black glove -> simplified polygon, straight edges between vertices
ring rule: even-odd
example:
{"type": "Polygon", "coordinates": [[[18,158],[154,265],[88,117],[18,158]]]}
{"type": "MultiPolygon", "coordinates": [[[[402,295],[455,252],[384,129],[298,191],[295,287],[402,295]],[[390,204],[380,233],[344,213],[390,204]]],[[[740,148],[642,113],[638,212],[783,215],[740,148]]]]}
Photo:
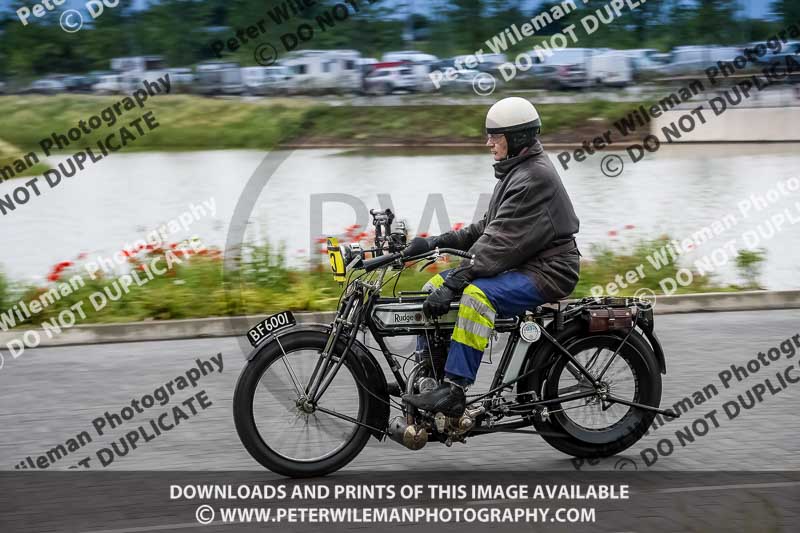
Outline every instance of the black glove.
{"type": "Polygon", "coordinates": [[[433,318],[441,316],[449,312],[451,302],[455,299],[456,295],[455,291],[446,285],[443,285],[430,293],[423,304],[423,313],[427,316],[433,318]]]}
{"type": "Polygon", "coordinates": [[[426,253],[432,250],[436,247],[436,241],[437,237],[429,237],[425,238],[419,237],[415,237],[402,252],[404,257],[410,257],[426,253]]]}
{"type": "Polygon", "coordinates": [[[449,311],[451,302],[456,298],[457,294],[461,291],[470,283],[470,279],[466,274],[464,269],[460,268],[450,272],[442,286],[434,290],[426,299],[423,305],[423,312],[426,316],[433,317],[437,317],[445,314],[449,311]]]}

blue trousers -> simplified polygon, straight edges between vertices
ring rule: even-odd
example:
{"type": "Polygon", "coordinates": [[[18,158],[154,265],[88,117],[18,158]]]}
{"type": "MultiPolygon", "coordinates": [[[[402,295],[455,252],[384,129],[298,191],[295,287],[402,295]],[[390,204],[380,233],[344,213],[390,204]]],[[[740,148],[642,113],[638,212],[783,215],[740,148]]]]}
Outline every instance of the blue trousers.
{"type": "MultiPolygon", "coordinates": [[[[472,281],[464,290],[459,303],[458,316],[451,340],[445,367],[446,376],[454,381],[463,385],[474,383],[484,351],[492,334],[496,317],[509,317],[524,313],[545,302],[540,292],[529,277],[517,271],[507,271],[490,278],[480,278],[472,281]]],[[[432,277],[422,289],[431,292],[443,284],[450,270],[446,270],[432,277]]],[[[417,338],[417,352],[422,353],[429,349],[424,335],[417,338]]]]}

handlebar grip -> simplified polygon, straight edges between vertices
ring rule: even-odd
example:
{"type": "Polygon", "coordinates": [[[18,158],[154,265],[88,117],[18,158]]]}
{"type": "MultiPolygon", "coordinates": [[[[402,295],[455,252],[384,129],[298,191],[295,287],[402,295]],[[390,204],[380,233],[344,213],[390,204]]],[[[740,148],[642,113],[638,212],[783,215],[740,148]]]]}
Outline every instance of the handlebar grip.
{"type": "Polygon", "coordinates": [[[441,248],[439,253],[445,253],[450,255],[454,255],[469,259],[473,259],[473,255],[467,252],[461,250],[446,248],[441,248]]]}
{"type": "Polygon", "coordinates": [[[381,267],[394,261],[402,255],[399,253],[393,253],[395,254],[390,254],[376,257],[363,262],[363,267],[366,272],[374,270],[381,267]]]}

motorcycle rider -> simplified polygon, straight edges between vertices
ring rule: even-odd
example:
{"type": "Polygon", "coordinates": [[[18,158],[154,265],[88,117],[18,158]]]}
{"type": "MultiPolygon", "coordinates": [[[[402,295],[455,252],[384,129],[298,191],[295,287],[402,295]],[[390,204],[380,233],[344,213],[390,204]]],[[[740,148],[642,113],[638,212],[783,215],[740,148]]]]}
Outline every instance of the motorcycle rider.
{"type": "MultiPolygon", "coordinates": [[[[417,409],[459,417],[466,408],[465,391],[474,381],[497,316],[515,316],[546,302],[555,301],[570,294],[578,282],[580,255],[573,236],[579,231],[579,221],[559,176],[537,137],[541,126],[539,114],[531,102],[519,97],[509,97],[496,102],[488,111],[485,122],[487,142],[495,161],[494,170],[497,180],[488,210],[483,219],[459,230],[425,238],[415,237],[403,253],[408,256],[424,253],[437,247],[464,250],[474,255],[474,260],[465,259],[459,266],[433,276],[422,288],[430,292],[422,308],[428,317],[437,317],[449,312],[451,302],[460,296],[458,315],[450,343],[445,366],[445,379],[437,388],[423,393],[403,396],[404,400],[417,409]]],[[[425,337],[419,337],[418,352],[430,350],[425,337]]]]}

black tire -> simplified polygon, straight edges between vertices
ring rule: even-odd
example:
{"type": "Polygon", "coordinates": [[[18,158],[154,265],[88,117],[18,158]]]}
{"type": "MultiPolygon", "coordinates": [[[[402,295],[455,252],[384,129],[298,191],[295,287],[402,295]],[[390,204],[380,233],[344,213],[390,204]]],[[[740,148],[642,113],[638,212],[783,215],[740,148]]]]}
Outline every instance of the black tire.
{"type": "MultiPolygon", "coordinates": [[[[601,458],[618,454],[633,445],[646,433],[656,416],[654,412],[615,404],[608,407],[624,413],[618,420],[603,428],[589,428],[574,419],[575,409],[556,412],[565,407],[561,404],[555,404],[548,407],[553,413],[545,420],[534,418],[534,427],[551,446],[571,456],[582,458],[601,458]]],[[[610,369],[626,365],[632,377],[633,391],[628,388],[627,394],[618,394],[627,400],[656,407],[660,405],[662,388],[660,367],[650,345],[635,331],[614,360],[610,369]]],[[[580,335],[563,344],[571,354],[576,355],[600,350],[609,358],[622,341],[622,337],[613,333],[580,335]]],[[[547,372],[546,378],[539,386],[540,397],[545,400],[557,397],[560,382],[564,376],[568,360],[559,356],[547,372]]],[[[598,409],[606,413],[599,401],[586,409],[598,409]]],[[[573,407],[586,399],[567,402],[566,407],[573,407]]],[[[602,366],[602,362],[591,370],[595,377],[602,366]]],[[[613,383],[610,392],[615,394],[613,383]]],[[[608,372],[602,381],[608,379],[608,372]]]]}
{"type": "MultiPolygon", "coordinates": [[[[245,365],[238,379],[233,400],[233,406],[235,425],[241,441],[252,457],[265,467],[278,474],[297,478],[322,476],[342,468],[355,458],[365,446],[370,436],[368,428],[330,417],[353,428],[344,444],[327,456],[312,460],[299,460],[288,457],[268,445],[263,438],[254,415],[254,401],[258,385],[270,366],[281,361],[285,350],[288,357],[296,354],[300,357],[314,357],[312,364],[317,360],[314,354],[324,349],[328,335],[322,332],[303,331],[288,334],[280,337],[280,344],[274,340],[265,344],[254,358],[245,365]]],[[[371,408],[370,402],[376,401],[360,386],[356,386],[352,393],[357,395],[357,415],[352,417],[362,423],[367,423],[371,408]]],[[[351,353],[338,372],[336,380],[348,372],[356,384],[366,383],[362,369],[351,353]]],[[[270,436],[278,436],[289,429],[285,427],[270,427],[270,436]]],[[[339,353],[344,350],[340,342],[339,353]]],[[[285,406],[275,405],[276,410],[285,406]]],[[[324,394],[321,403],[326,403],[324,394]]],[[[303,387],[307,383],[301,381],[303,387]]]]}

